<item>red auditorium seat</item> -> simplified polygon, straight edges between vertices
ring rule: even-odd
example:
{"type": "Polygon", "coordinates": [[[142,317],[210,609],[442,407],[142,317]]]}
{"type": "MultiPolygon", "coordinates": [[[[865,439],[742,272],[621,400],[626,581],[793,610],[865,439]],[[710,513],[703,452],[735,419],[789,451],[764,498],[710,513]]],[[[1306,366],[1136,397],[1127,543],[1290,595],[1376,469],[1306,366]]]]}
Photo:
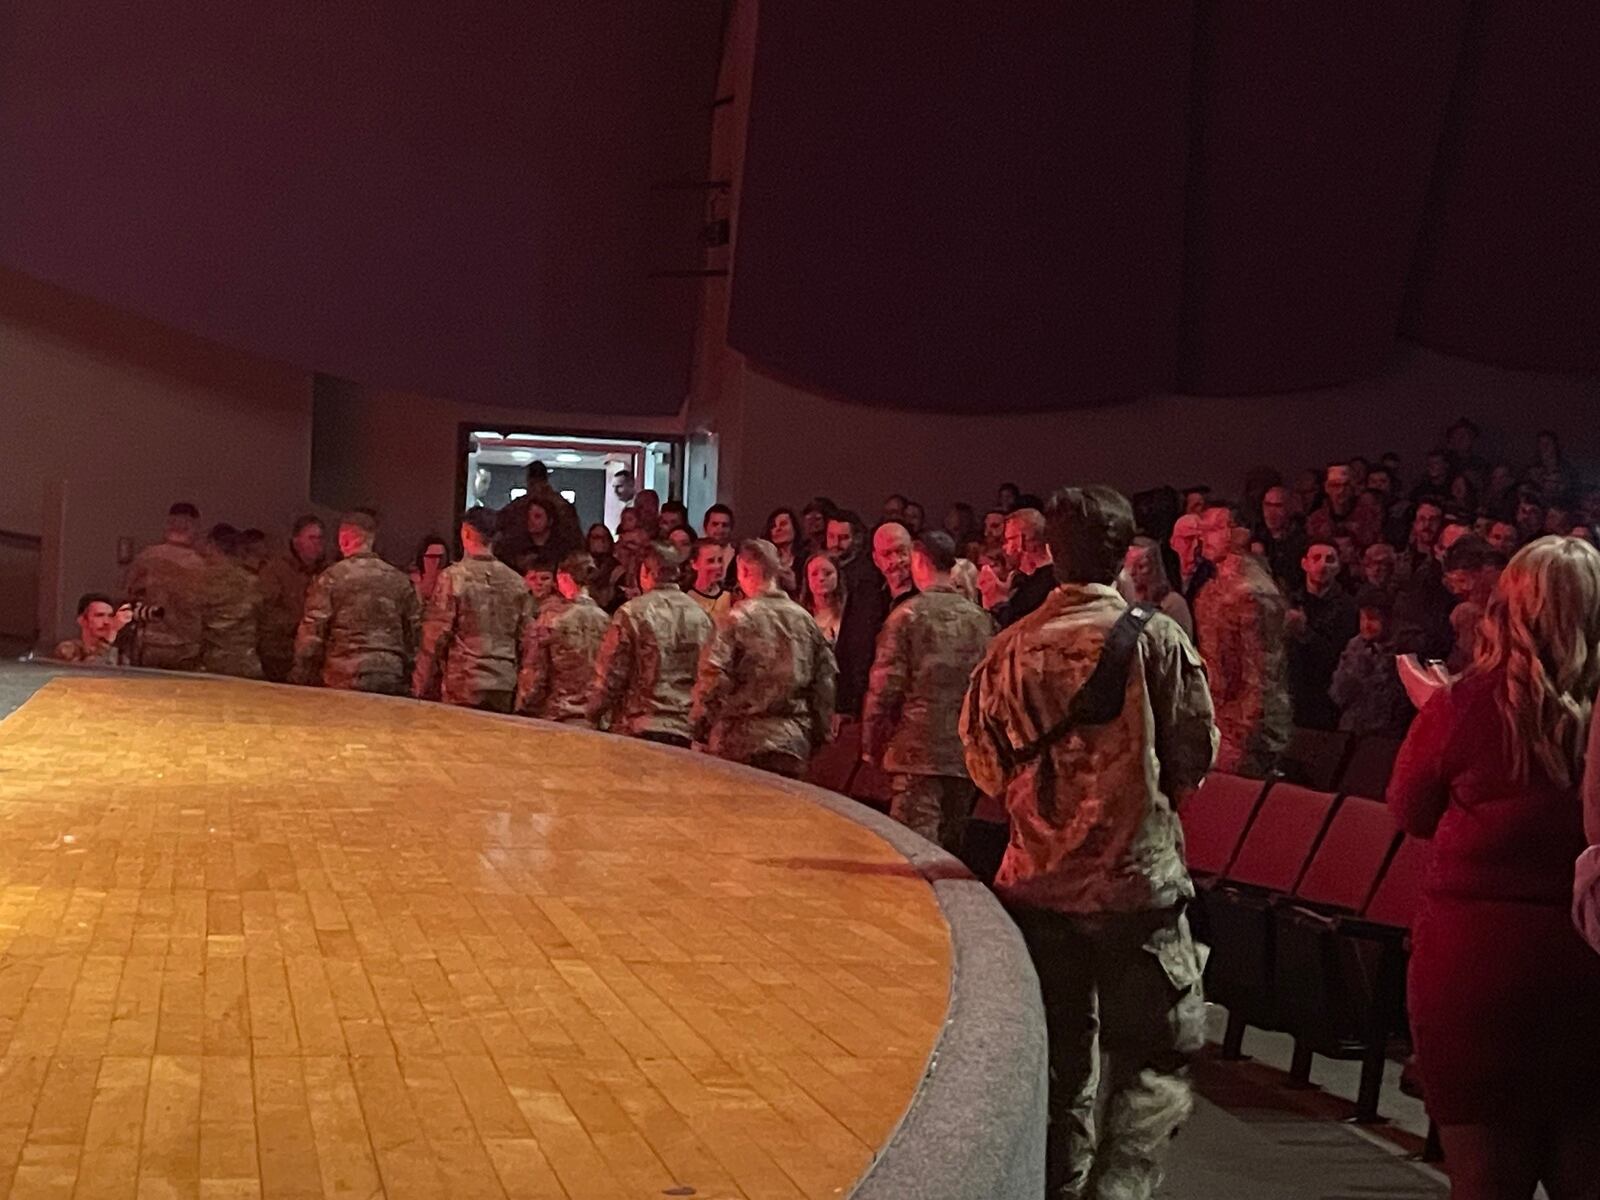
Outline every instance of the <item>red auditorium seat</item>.
{"type": "Polygon", "coordinates": [[[1301,883],[1299,900],[1326,905],[1323,912],[1297,904],[1278,911],[1274,929],[1274,989],[1277,1016],[1296,1041],[1291,1080],[1307,1083],[1313,1054],[1344,1059],[1359,1058],[1362,1064],[1356,1111],[1357,1121],[1376,1122],[1386,1052],[1391,1033],[1404,1028],[1405,936],[1418,902],[1431,848],[1427,842],[1398,837],[1383,803],[1347,796],[1301,883]],[[1331,867],[1335,857],[1349,865],[1341,871],[1331,867]],[[1328,868],[1321,867],[1325,852],[1330,856],[1328,868]],[[1365,908],[1359,919],[1347,914],[1365,908]],[[1357,900],[1364,888],[1370,899],[1357,900]]]}
{"type": "Polygon", "coordinates": [[[1260,781],[1214,772],[1203,785],[1181,808],[1179,814],[1184,833],[1187,862],[1191,873],[1200,876],[1218,876],[1225,873],[1247,831],[1267,786],[1260,781]]]}
{"type": "Polygon", "coordinates": [[[1341,802],[1293,893],[1296,901],[1349,913],[1361,913],[1376,888],[1399,836],[1385,803],[1352,795],[1341,802]]]}
{"type": "Polygon", "coordinates": [[[1358,739],[1351,750],[1339,783],[1342,793],[1377,799],[1384,797],[1394,762],[1400,747],[1400,740],[1368,735],[1358,739]]]}
{"type": "Polygon", "coordinates": [[[1351,748],[1352,735],[1345,732],[1308,729],[1296,727],[1292,732],[1289,745],[1280,759],[1279,772],[1286,781],[1322,791],[1337,791],[1345,763],[1351,748]]]}
{"type": "Polygon", "coordinates": [[[1406,837],[1395,852],[1363,915],[1366,921],[1376,925],[1399,929],[1409,929],[1420,899],[1432,848],[1428,841],[1406,837]]]}
{"type": "Polygon", "coordinates": [[[1293,784],[1277,783],[1267,791],[1238,851],[1225,874],[1226,883],[1287,894],[1293,890],[1307,864],[1335,800],[1334,795],[1293,784]]]}

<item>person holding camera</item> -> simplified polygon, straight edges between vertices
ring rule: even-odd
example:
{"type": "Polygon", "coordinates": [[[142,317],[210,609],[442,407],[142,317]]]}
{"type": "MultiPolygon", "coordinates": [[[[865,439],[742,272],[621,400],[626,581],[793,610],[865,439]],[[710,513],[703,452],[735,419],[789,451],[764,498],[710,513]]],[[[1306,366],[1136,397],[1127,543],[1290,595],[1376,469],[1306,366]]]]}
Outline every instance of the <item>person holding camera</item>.
{"type": "Polygon", "coordinates": [[[76,622],[80,631],[79,637],[58,643],[50,656],[54,661],[87,666],[125,666],[125,656],[119,645],[119,633],[134,615],[131,606],[124,605],[119,608],[110,597],[101,593],[87,593],[78,600],[76,622]]]}
{"type": "Polygon", "coordinates": [[[195,545],[199,511],[192,503],[173,503],[166,519],[162,541],[141,551],[134,559],[127,573],[126,590],[129,603],[149,609],[152,619],[138,623],[134,643],[133,665],[168,670],[199,671],[202,659],[202,633],[206,564],[195,545]]]}

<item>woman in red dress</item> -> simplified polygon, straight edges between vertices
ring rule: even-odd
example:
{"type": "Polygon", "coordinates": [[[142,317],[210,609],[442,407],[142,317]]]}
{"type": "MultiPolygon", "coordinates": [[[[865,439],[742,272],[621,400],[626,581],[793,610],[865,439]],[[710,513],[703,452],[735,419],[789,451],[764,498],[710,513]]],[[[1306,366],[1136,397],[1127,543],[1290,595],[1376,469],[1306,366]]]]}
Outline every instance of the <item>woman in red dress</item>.
{"type": "Polygon", "coordinates": [[[1577,539],[1546,536],[1514,556],[1494,591],[1479,631],[1473,663],[1462,678],[1425,705],[1404,742],[1387,795],[1392,812],[1405,832],[1434,842],[1425,902],[1414,926],[1408,997],[1420,1071],[1431,1115],[1439,1127],[1455,1200],[1528,1200],[1542,1181],[1551,1200],[1600,1199],[1600,957],[1578,936],[1570,916],[1575,860],[1586,846],[1579,793],[1593,701],[1600,686],[1600,551],[1577,539]]]}

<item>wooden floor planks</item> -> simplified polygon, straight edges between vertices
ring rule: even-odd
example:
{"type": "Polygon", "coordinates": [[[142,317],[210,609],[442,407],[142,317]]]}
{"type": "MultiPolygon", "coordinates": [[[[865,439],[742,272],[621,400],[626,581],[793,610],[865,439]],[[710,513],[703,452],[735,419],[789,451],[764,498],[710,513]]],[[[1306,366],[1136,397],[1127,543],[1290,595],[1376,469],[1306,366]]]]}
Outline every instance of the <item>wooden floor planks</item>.
{"type": "Polygon", "coordinates": [[[836,1197],[849,1190],[908,1106],[946,1012],[950,936],[929,888],[887,844],[850,822],[785,793],[646,746],[425,706],[214,680],[84,677],[53,680],[0,726],[0,1195],[231,1200],[266,1197],[760,1198],[836,1197]]]}

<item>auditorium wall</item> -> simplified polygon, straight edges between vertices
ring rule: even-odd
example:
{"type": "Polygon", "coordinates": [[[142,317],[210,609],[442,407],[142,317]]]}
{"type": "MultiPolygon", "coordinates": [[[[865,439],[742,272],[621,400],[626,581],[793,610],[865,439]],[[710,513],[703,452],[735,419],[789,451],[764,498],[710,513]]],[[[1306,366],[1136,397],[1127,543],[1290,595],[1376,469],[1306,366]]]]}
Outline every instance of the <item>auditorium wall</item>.
{"type": "Polygon", "coordinates": [[[462,506],[458,494],[458,434],[462,424],[497,430],[518,429],[579,435],[629,434],[680,437],[683,425],[678,417],[615,417],[490,406],[376,389],[319,376],[315,408],[315,444],[311,472],[311,494],[319,508],[331,513],[365,505],[378,511],[381,523],[379,552],[396,563],[406,560],[419,539],[430,533],[454,534],[448,527],[462,506]]]}
{"type": "Polygon", "coordinates": [[[0,413],[3,417],[4,470],[0,470],[0,528],[47,538],[40,592],[42,637],[69,630],[77,596],[84,590],[115,589],[123,573],[116,556],[120,536],[141,544],[158,539],[165,510],[175,498],[193,500],[206,519],[278,530],[306,503],[311,441],[310,375],[167,329],[11,272],[0,269],[0,413]]]}
{"type": "Polygon", "coordinates": [[[752,523],[778,504],[798,505],[819,492],[870,517],[890,490],[921,500],[935,520],[954,499],[987,506],[1002,480],[1040,491],[1068,482],[1107,482],[1129,491],[1161,484],[1209,483],[1223,494],[1238,494],[1246,470],[1261,464],[1276,465],[1288,475],[1335,459],[1397,450],[1413,478],[1444,427],[1463,414],[1483,427],[1485,453],[1522,466],[1533,458],[1535,432],[1547,426],[1561,433],[1570,460],[1600,475],[1600,378],[1520,373],[1402,346],[1390,374],[1314,392],[1280,396],[1202,397],[1166,395],[1049,415],[933,414],[868,408],[817,395],[746,366],[742,373],[744,467],[737,502],[752,523]]]}

